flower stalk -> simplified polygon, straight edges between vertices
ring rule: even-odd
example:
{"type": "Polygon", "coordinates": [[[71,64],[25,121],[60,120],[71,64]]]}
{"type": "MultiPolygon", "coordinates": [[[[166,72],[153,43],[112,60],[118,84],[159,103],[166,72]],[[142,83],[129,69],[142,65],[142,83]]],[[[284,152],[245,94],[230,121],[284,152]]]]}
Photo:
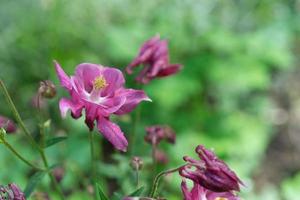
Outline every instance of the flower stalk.
{"type": "Polygon", "coordinates": [[[89,134],[90,149],[91,163],[91,177],[92,183],[94,190],[94,199],[97,200],[97,196],[96,192],[97,190],[96,183],[97,179],[96,168],[95,153],[94,148],[94,135],[92,131],[90,131],[89,134]]]}
{"type": "Polygon", "coordinates": [[[183,165],[176,168],[174,168],[164,171],[163,171],[156,175],[156,177],[155,177],[153,182],[151,192],[150,190],[149,196],[150,198],[154,198],[155,195],[158,188],[159,182],[161,178],[167,175],[178,171],[183,167],[186,165],[183,165]]]}
{"type": "MultiPolygon", "coordinates": [[[[39,153],[43,161],[44,165],[48,171],[48,174],[56,190],[59,195],[61,200],[63,200],[65,199],[63,194],[54,177],[48,168],[49,168],[48,162],[44,152],[44,149],[40,147],[31,135],[30,131],[27,129],[24,123],[11,98],[5,85],[1,79],[0,80],[0,88],[6,100],[14,115],[16,120],[25,134],[30,143],[39,153]]],[[[15,151],[14,154],[23,161],[25,160],[21,159],[20,154],[18,155],[17,151],[15,151]]],[[[14,150],[8,146],[6,145],[12,152],[14,150]]]]}

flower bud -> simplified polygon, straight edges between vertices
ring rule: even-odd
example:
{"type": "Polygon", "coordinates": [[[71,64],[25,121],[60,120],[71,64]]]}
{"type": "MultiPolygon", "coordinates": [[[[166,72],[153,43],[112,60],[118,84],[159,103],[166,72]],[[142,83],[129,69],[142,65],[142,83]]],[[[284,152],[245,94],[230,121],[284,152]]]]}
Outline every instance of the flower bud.
{"type": "Polygon", "coordinates": [[[65,171],[63,167],[58,167],[53,170],[53,174],[55,178],[58,183],[62,181],[63,177],[64,177],[65,171]]]}
{"type": "Polygon", "coordinates": [[[3,128],[6,132],[7,133],[14,133],[16,130],[17,129],[15,123],[11,120],[3,116],[0,116],[0,128],[3,128]]]}
{"type": "Polygon", "coordinates": [[[166,154],[164,154],[166,153],[160,150],[156,150],[155,153],[155,158],[156,162],[163,164],[167,164],[169,161],[169,160],[166,154]]]}
{"type": "Polygon", "coordinates": [[[47,98],[51,98],[55,97],[56,93],[56,88],[52,81],[48,80],[44,80],[46,81],[41,81],[40,84],[40,88],[39,86],[38,92],[42,97],[47,98]]]}
{"type": "Polygon", "coordinates": [[[131,169],[137,170],[137,171],[142,169],[143,165],[143,160],[139,157],[135,156],[131,159],[130,166],[133,168],[131,169]]]}

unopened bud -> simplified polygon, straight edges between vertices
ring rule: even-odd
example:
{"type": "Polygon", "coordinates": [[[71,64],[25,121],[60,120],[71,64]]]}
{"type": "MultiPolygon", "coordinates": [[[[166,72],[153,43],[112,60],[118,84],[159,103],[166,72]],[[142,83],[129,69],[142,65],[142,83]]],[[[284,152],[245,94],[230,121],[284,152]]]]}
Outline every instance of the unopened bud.
{"type": "Polygon", "coordinates": [[[56,88],[52,81],[48,80],[45,80],[40,82],[40,86],[38,91],[41,96],[45,98],[53,98],[56,94],[56,88]]]}
{"type": "Polygon", "coordinates": [[[137,170],[141,170],[143,166],[143,161],[140,157],[134,156],[131,160],[130,166],[131,164],[132,169],[137,170]]]}
{"type": "Polygon", "coordinates": [[[55,178],[58,183],[61,182],[62,178],[63,179],[65,172],[64,168],[60,167],[58,167],[53,170],[53,174],[55,178]]]}

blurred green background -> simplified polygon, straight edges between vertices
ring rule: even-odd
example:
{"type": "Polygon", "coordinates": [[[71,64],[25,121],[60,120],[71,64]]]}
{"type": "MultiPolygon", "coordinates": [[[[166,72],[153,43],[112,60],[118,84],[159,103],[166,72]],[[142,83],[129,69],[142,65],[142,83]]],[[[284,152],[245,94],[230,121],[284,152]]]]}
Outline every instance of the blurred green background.
{"type": "MultiPolygon", "coordinates": [[[[300,0],[294,0],[154,0],[150,1],[128,0],[68,0],[0,0],[0,77],[6,84],[22,116],[30,130],[37,133],[38,112],[31,105],[31,99],[36,93],[40,80],[52,79],[58,86],[58,96],[53,100],[47,101],[43,119],[51,118],[51,127],[48,131],[48,135],[68,135],[68,140],[46,150],[52,163],[62,163],[65,168],[65,174],[62,184],[71,199],[88,199],[89,147],[88,143],[87,128],[82,120],[61,119],[58,108],[58,99],[67,93],[59,87],[52,63],[54,59],[59,61],[68,74],[72,74],[76,65],[82,62],[100,63],[104,65],[118,67],[123,70],[137,54],[139,47],[144,41],[158,33],[164,38],[168,39],[172,63],[183,63],[184,69],[175,76],[155,80],[143,87],[154,103],[141,103],[141,118],[134,146],[134,154],[143,157],[146,161],[150,159],[150,146],[144,142],[144,126],[155,124],[168,124],[173,127],[177,134],[176,145],[162,144],[161,148],[165,150],[169,157],[169,163],[158,167],[164,169],[181,165],[184,154],[194,156],[194,149],[199,143],[211,148],[233,168],[245,183],[240,196],[248,200],[296,200],[300,194],[300,157],[298,129],[300,101],[298,78],[298,70],[299,60],[297,56],[300,49],[300,0]]],[[[24,189],[30,175],[27,167],[0,145],[0,183],[16,182],[24,189]]],[[[117,165],[99,164],[99,172],[103,177],[107,176],[117,179],[119,192],[126,194],[134,189],[134,177],[128,165],[130,158],[128,154],[116,154],[117,165]]],[[[160,194],[171,200],[181,199],[180,178],[177,174],[167,178],[160,189],[160,194]]],[[[9,135],[8,139],[27,157],[32,160],[38,160],[37,154],[31,149],[20,131],[18,135],[9,135]]],[[[130,135],[133,114],[116,119],[126,134],[130,135]]],[[[0,101],[0,114],[13,117],[2,95],[0,101]]],[[[46,179],[36,190],[52,194],[46,179]]],[[[128,77],[127,86],[136,88],[132,77],[128,77]]],[[[110,185],[103,178],[102,183],[107,191],[110,185]]],[[[100,144],[102,136],[96,137],[100,144]]]]}

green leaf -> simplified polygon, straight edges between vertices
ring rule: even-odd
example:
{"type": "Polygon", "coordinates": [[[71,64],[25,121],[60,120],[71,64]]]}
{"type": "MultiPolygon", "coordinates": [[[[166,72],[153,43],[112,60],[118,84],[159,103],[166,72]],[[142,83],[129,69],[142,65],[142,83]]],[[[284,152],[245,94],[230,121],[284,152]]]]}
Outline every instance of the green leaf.
{"type": "Polygon", "coordinates": [[[144,186],[143,186],[139,188],[135,191],[128,195],[130,197],[137,197],[141,195],[144,190],[144,186]]]}
{"type": "Polygon", "coordinates": [[[45,148],[49,147],[56,144],[57,143],[58,143],[68,138],[65,136],[60,136],[62,137],[57,137],[51,138],[46,141],[45,148]]]}
{"type": "Polygon", "coordinates": [[[104,193],[100,185],[98,184],[96,184],[98,189],[98,193],[100,198],[100,200],[109,200],[105,194],[104,193]]]}
{"type": "Polygon", "coordinates": [[[119,200],[123,198],[123,197],[120,193],[116,192],[114,192],[113,195],[112,199],[115,200],[119,200]]]}
{"type": "Polygon", "coordinates": [[[37,172],[30,178],[28,183],[24,191],[25,197],[28,198],[32,192],[33,192],[35,188],[42,179],[46,173],[45,171],[39,171],[37,172]]]}

